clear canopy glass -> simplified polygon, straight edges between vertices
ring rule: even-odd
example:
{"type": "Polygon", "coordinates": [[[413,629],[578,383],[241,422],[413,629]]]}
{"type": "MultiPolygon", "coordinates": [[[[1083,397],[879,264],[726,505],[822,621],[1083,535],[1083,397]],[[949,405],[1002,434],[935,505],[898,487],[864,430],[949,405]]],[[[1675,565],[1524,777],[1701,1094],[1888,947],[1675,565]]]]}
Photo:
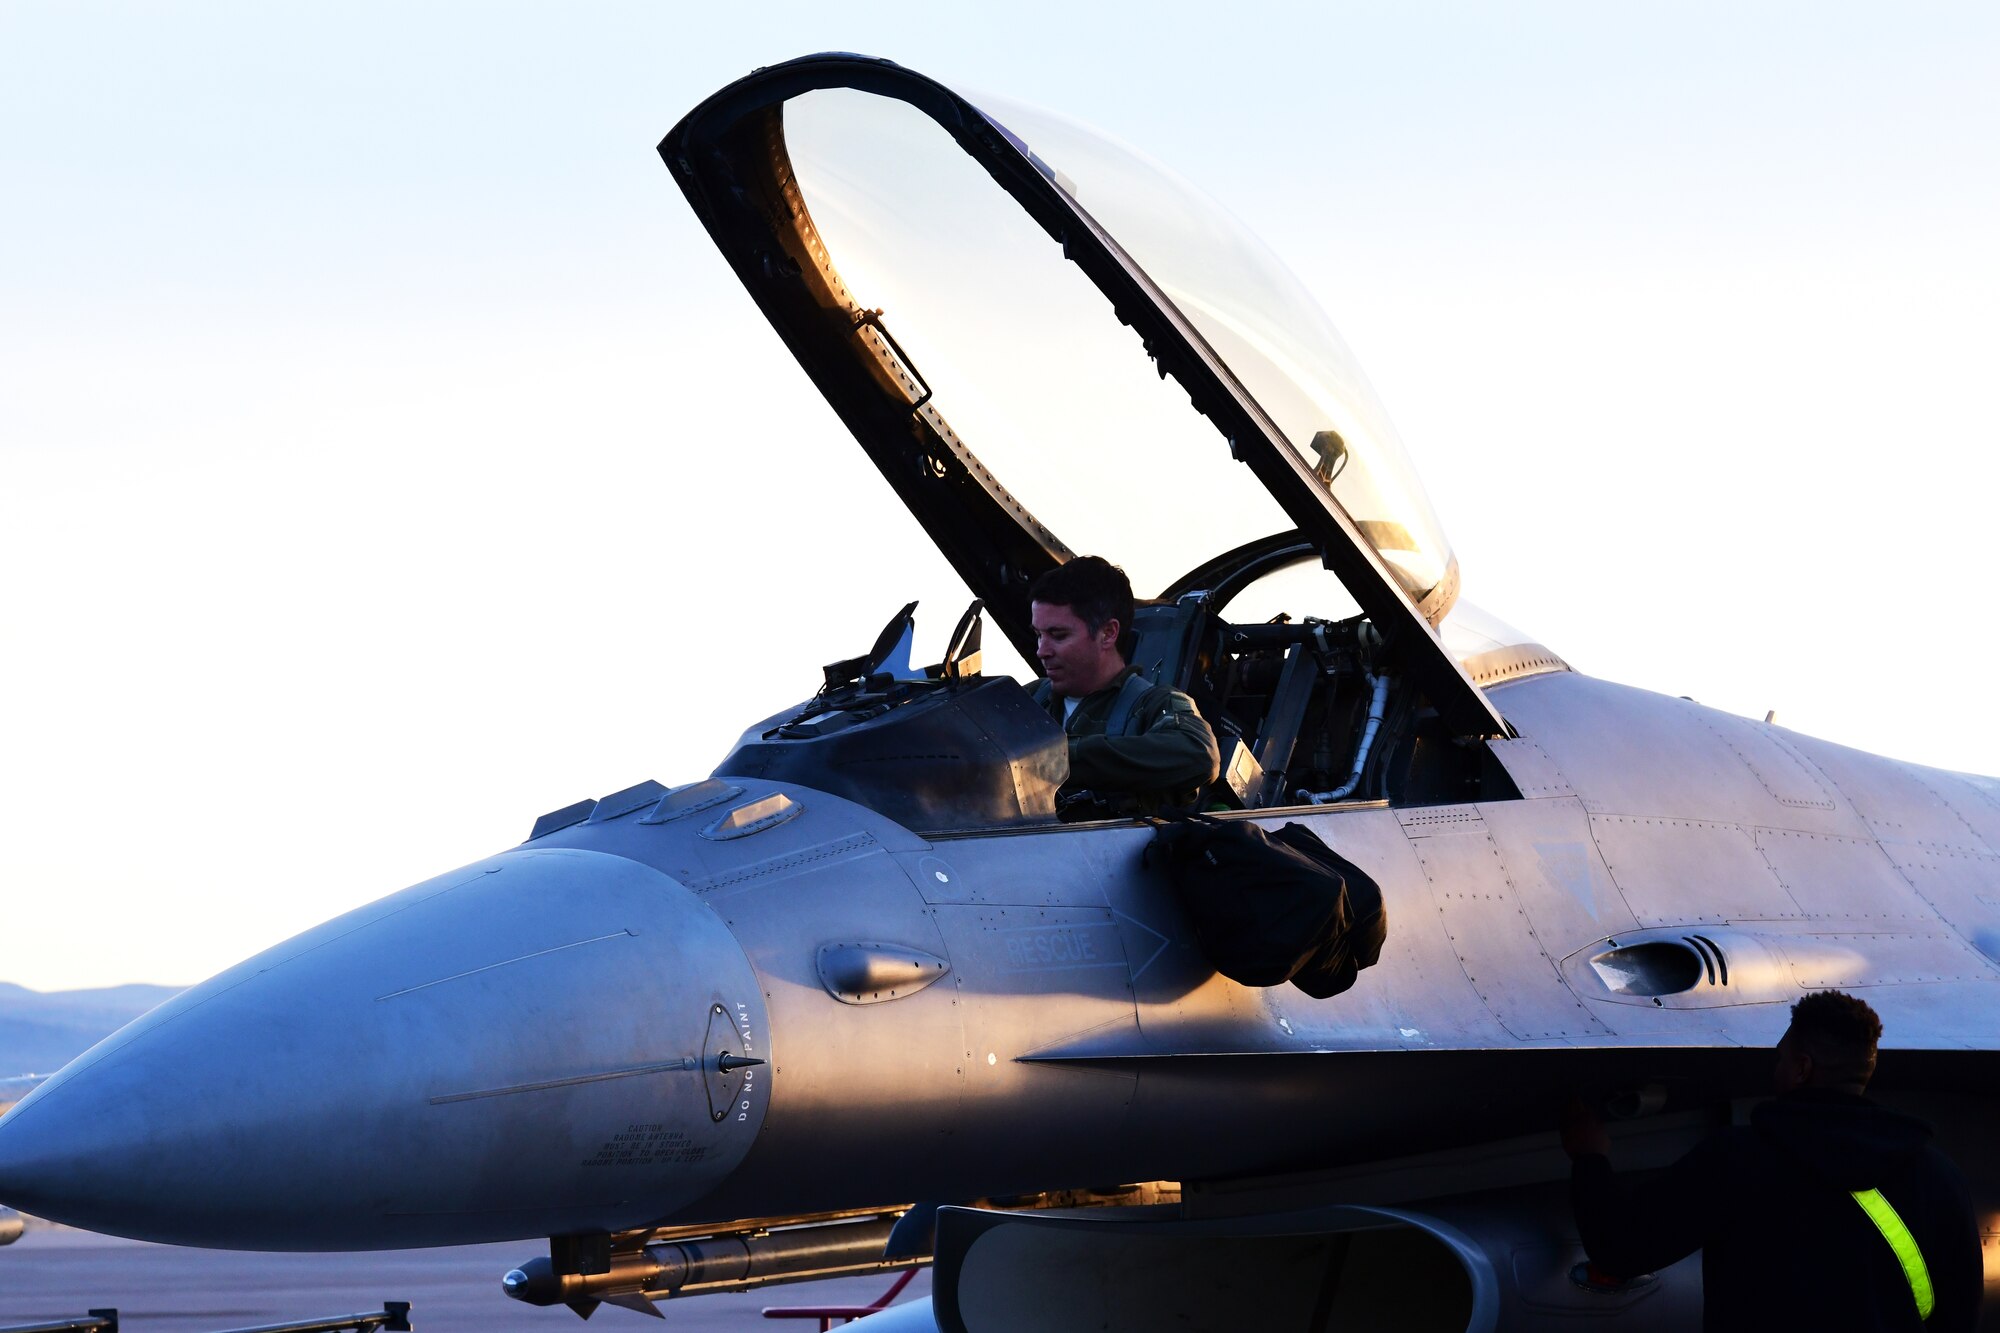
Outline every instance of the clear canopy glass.
{"type": "Polygon", "coordinates": [[[1160,163],[1064,116],[981,94],[978,104],[1050,168],[1058,184],[1131,255],[1221,357],[1303,460],[1329,488],[1408,593],[1419,602],[1448,577],[1451,549],[1404,447],[1357,362],[1322,310],[1284,263],[1217,202],[1160,163]]]}
{"type": "Polygon", "coordinates": [[[1197,412],[1178,383],[1157,374],[1136,334],[1118,322],[1106,298],[1032,219],[930,118],[903,102],[838,88],[805,93],[784,107],[785,141],[796,181],[826,251],[853,301],[874,311],[932,396],[927,404],[997,482],[1072,552],[1100,554],[1124,566],[1141,596],[1152,595],[1216,553],[1293,526],[1283,511],[1197,412]]]}
{"type": "MultiPolygon", "coordinates": [[[[1102,554],[1125,566],[1141,596],[1154,593],[1217,553],[1292,527],[1292,522],[1171,379],[1164,379],[1103,296],[1061,249],[932,119],[903,102],[844,88],[805,92],[784,105],[784,141],[803,202],[849,295],[879,318],[930,395],[927,404],[1004,489],[1070,551],[1102,554]]],[[[1068,119],[985,96],[982,105],[1126,251],[1209,344],[1360,529],[1405,591],[1437,621],[1453,596],[1451,550],[1394,429],[1338,333],[1284,265],[1220,206],[1159,164],[1068,119]]],[[[1325,591],[1292,614],[1338,614],[1352,602],[1330,574],[1325,591]]]]}

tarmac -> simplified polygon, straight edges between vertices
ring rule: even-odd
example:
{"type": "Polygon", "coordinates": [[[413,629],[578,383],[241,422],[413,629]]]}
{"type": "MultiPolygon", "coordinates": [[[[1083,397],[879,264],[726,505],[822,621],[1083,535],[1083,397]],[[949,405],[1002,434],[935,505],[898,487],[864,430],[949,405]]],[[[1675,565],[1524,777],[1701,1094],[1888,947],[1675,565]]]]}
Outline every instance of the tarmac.
{"type": "MultiPolygon", "coordinates": [[[[526,1307],[503,1296],[499,1279],[519,1262],[545,1252],[544,1243],[531,1240],[469,1247],[337,1254],[281,1254],[203,1250],[144,1243],[71,1230],[31,1230],[12,1246],[0,1247],[0,1333],[12,1326],[83,1316],[91,1308],[117,1308],[122,1333],[210,1333],[379,1310],[387,1300],[410,1301],[412,1327],[422,1333],[519,1330],[523,1333],[581,1333],[582,1324],[568,1309],[526,1307]]],[[[591,1333],[620,1329],[636,1333],[652,1327],[713,1333],[762,1329],[775,1333],[813,1333],[817,1320],[762,1318],[764,1306],[871,1302],[890,1285],[894,1274],[772,1286],[745,1293],[715,1294],[661,1302],[661,1324],[617,1307],[601,1307],[590,1322],[591,1333]]],[[[897,1298],[898,1305],[930,1293],[930,1274],[926,1269],[897,1298]]]]}

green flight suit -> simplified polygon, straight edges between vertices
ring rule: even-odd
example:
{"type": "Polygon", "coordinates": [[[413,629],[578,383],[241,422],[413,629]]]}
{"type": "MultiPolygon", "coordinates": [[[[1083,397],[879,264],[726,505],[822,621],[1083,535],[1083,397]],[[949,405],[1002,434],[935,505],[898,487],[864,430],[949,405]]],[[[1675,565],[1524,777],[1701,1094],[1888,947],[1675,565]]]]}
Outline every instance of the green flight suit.
{"type": "MultiPolygon", "coordinates": [[[[1102,803],[1095,816],[1147,814],[1167,807],[1192,805],[1219,773],[1220,754],[1213,732],[1188,696],[1166,685],[1134,686],[1136,697],[1120,708],[1120,695],[1140,670],[1128,666],[1110,685],[1082,698],[1064,725],[1069,737],[1069,777],[1058,793],[1058,802],[1087,791],[1102,803]],[[1108,731],[1115,716],[1119,722],[1118,735],[1108,731]]],[[[1035,693],[1056,721],[1064,723],[1064,700],[1051,694],[1044,681],[1035,693]]]]}

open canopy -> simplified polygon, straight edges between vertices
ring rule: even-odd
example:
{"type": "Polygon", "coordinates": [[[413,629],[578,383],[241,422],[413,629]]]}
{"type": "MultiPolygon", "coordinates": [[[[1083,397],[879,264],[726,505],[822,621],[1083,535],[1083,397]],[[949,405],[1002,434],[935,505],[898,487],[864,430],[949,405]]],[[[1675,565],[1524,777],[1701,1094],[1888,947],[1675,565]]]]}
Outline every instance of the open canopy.
{"type": "Polygon", "coordinates": [[[1218,556],[1295,533],[1339,581],[1327,593],[1368,615],[1437,709],[1463,734],[1502,734],[1506,727],[1434,632],[1457,596],[1457,564],[1394,431],[1338,335],[1283,265],[1222,210],[1160,166],[1071,122],[985,97],[981,107],[929,79],[880,60],[825,54],[762,70],[710,97],[673,129],[660,150],[717,245],[855,437],[1012,641],[1032,656],[1027,590],[1034,577],[1082,550],[1123,564],[1141,596],[1188,591],[1191,572],[1219,578],[1218,556]]]}

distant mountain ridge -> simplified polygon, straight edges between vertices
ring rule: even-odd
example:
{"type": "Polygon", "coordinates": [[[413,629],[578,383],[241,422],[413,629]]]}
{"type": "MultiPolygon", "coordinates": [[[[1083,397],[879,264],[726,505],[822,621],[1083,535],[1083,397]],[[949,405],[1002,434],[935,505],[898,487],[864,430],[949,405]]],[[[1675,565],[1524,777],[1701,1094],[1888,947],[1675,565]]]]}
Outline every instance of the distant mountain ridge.
{"type": "Polygon", "coordinates": [[[180,992],[182,987],[134,984],[103,988],[44,993],[0,981],[0,1079],[31,1074],[50,1074],[120,1027],[180,992]]]}

